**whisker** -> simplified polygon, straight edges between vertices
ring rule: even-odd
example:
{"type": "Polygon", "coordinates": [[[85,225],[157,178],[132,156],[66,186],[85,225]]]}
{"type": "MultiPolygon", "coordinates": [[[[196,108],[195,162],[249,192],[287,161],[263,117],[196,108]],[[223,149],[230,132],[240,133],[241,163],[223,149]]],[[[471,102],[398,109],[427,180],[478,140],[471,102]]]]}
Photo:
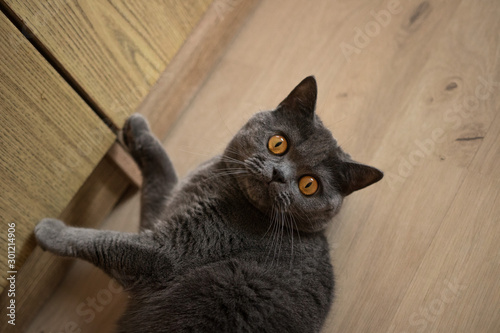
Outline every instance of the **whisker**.
{"type": "MultiPolygon", "coordinates": [[[[261,239],[264,239],[267,235],[269,232],[271,228],[271,226],[273,222],[273,218],[272,216],[274,212],[274,205],[272,205],[271,208],[271,214],[267,214],[269,215],[267,216],[271,216],[270,223],[266,231],[262,237],[261,239]]],[[[267,212],[269,213],[269,211],[267,212]]]]}
{"type": "MultiPolygon", "coordinates": [[[[275,251],[275,245],[274,247],[276,235],[277,217],[277,212],[274,206],[275,205],[272,205],[271,214],[270,228],[271,232],[270,239],[269,248],[266,259],[266,263],[268,262],[267,261],[270,257],[270,255],[274,248],[274,253],[275,251]]],[[[273,265],[275,256],[274,254],[271,262],[271,266],[273,265]]]]}
{"type": "Polygon", "coordinates": [[[309,217],[309,213],[308,215],[302,208],[298,207],[297,208],[299,211],[296,213],[300,216],[306,219],[311,226],[313,226],[313,224],[309,217]]]}
{"type": "Polygon", "coordinates": [[[176,149],[180,151],[185,152],[192,154],[201,156],[212,157],[217,154],[212,153],[208,153],[196,151],[191,150],[191,148],[187,146],[183,147],[182,146],[180,147],[176,147],[176,149]]]}
{"type": "MultiPolygon", "coordinates": [[[[279,250],[280,230],[279,225],[280,227],[280,214],[279,210],[275,210],[275,222],[274,231],[273,244],[274,242],[273,248],[274,248],[272,264],[274,264],[274,262],[277,257],[277,253],[279,250]]],[[[279,257],[279,252],[278,255],[279,257]]]]}
{"type": "Polygon", "coordinates": [[[209,177],[205,179],[210,179],[227,176],[239,176],[246,175],[247,173],[243,171],[227,171],[223,172],[213,174],[211,177],[209,177]]]}
{"type": "Polygon", "coordinates": [[[293,228],[292,221],[288,219],[288,217],[284,216],[286,217],[287,225],[287,227],[289,222],[290,224],[289,231],[291,235],[291,251],[290,268],[294,267],[293,266],[293,258],[294,242],[293,235],[294,231],[293,228]]]}
{"type": "Polygon", "coordinates": [[[232,163],[240,165],[246,165],[245,162],[238,160],[228,156],[222,155],[220,157],[220,161],[232,163]]]}
{"type": "Polygon", "coordinates": [[[281,253],[281,250],[283,242],[284,236],[284,230],[285,222],[283,210],[281,210],[280,213],[280,218],[281,230],[280,237],[279,248],[278,257],[281,253]]]}
{"type": "MultiPolygon", "coordinates": [[[[295,228],[294,228],[296,231],[298,239],[298,245],[300,246],[302,244],[300,234],[300,230],[298,228],[297,222],[296,222],[294,214],[292,210],[290,213],[290,217],[293,225],[295,228]]],[[[300,257],[301,252],[302,251],[298,251],[300,257]]]]}
{"type": "Polygon", "coordinates": [[[239,170],[237,169],[233,169],[235,170],[224,170],[217,172],[215,172],[210,176],[201,180],[203,181],[214,180],[212,179],[226,176],[237,176],[235,177],[246,175],[248,174],[248,171],[243,169],[239,170]]]}
{"type": "MultiPolygon", "coordinates": [[[[225,152],[233,154],[234,156],[244,158],[245,156],[239,151],[230,147],[226,147],[225,152]]],[[[225,156],[227,156],[226,154],[225,156]]]]}

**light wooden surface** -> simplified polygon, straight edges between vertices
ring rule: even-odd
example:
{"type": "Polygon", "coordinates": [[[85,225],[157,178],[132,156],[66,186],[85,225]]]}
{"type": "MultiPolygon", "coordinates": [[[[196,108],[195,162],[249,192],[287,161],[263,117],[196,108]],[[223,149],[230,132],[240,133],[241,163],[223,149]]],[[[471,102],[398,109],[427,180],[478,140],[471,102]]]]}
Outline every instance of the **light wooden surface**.
{"type": "Polygon", "coordinates": [[[104,124],[10,22],[2,13],[0,19],[0,174],[0,220],[4,229],[0,233],[0,247],[5,251],[0,260],[0,293],[6,284],[7,271],[15,270],[20,267],[35,246],[32,231],[34,226],[41,218],[60,214],[112,144],[114,137],[110,130],[104,124]],[[7,268],[7,223],[15,222],[16,269],[7,268]]]}
{"type": "Polygon", "coordinates": [[[40,42],[50,55],[108,119],[117,127],[121,127],[127,117],[134,111],[179,49],[188,35],[200,19],[212,0],[156,0],[152,1],[108,0],[89,1],[59,0],[42,1],[0,0],[25,24],[27,37],[40,42]]]}
{"type": "MultiPolygon", "coordinates": [[[[260,109],[273,109],[301,79],[310,74],[316,75],[319,87],[318,112],[340,143],[354,158],[381,168],[387,175],[380,183],[351,196],[328,230],[337,282],[336,298],[323,332],[500,332],[500,326],[500,135],[500,4],[496,1],[400,1],[400,7],[377,32],[372,12],[389,11],[391,1],[315,1],[313,7],[310,2],[295,0],[285,3],[263,1],[163,143],[181,176],[202,161],[220,151],[249,116],[260,109]],[[346,59],[340,45],[355,46],[357,29],[372,28],[371,37],[346,59]]],[[[108,280],[87,280],[96,270],[79,262],[80,278],[69,276],[65,287],[37,318],[37,323],[48,322],[43,328],[59,329],[70,318],[86,325],[73,309],[87,297],[107,288],[108,280]],[[64,305],[72,310],[52,317],[50,310],[64,305]]],[[[130,230],[138,224],[138,199],[136,195],[108,220],[109,228],[130,230]],[[122,216],[135,216],[125,223],[122,216]]],[[[115,319],[123,307],[118,307],[115,314],[98,315],[94,320],[115,319]]],[[[32,326],[30,332],[40,332],[40,324],[32,326]]]]}

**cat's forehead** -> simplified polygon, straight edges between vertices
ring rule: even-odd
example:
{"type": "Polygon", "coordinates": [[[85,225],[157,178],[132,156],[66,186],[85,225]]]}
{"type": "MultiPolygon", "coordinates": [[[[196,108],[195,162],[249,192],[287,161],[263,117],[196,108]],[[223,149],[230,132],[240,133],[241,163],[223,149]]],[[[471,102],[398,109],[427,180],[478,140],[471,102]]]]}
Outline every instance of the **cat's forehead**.
{"type": "Polygon", "coordinates": [[[320,121],[317,123],[310,121],[298,116],[291,112],[285,112],[281,110],[276,111],[266,111],[255,114],[250,120],[248,124],[254,127],[270,130],[280,130],[287,133],[291,136],[303,137],[306,138],[316,132],[315,134],[323,135],[327,134],[328,130],[322,126],[320,121]],[[327,130],[325,132],[321,130],[327,130]]]}
{"type": "Polygon", "coordinates": [[[294,149],[301,155],[311,159],[311,163],[318,164],[322,161],[334,159],[338,159],[340,157],[338,153],[339,149],[336,141],[328,130],[323,127],[316,127],[308,136],[301,136],[294,140],[294,149]]]}
{"type": "Polygon", "coordinates": [[[275,111],[268,111],[256,114],[254,118],[255,124],[253,124],[255,130],[267,135],[278,134],[284,135],[293,147],[294,154],[298,157],[302,157],[308,160],[309,164],[316,165],[326,161],[338,160],[343,158],[343,153],[329,130],[325,127],[317,116],[312,120],[309,120],[295,116],[291,113],[275,111]]]}
{"type": "Polygon", "coordinates": [[[263,114],[262,120],[270,130],[276,130],[281,131],[288,136],[290,140],[295,141],[297,145],[307,145],[311,144],[319,147],[320,145],[325,147],[327,146],[331,148],[337,146],[337,143],[332,134],[322,123],[318,116],[315,115],[313,120],[297,116],[290,112],[271,111],[263,114]]]}

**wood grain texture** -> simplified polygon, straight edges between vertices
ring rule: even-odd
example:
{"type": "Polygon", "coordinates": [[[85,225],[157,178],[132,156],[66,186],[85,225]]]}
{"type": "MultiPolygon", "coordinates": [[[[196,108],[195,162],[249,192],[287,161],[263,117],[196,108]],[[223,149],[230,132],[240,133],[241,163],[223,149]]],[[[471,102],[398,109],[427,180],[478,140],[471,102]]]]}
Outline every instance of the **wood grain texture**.
{"type": "MultiPolygon", "coordinates": [[[[381,168],[387,174],[381,182],[347,198],[345,205],[328,230],[337,281],[336,300],[322,332],[498,332],[500,328],[499,192],[500,132],[500,34],[500,6],[497,1],[399,1],[399,10],[375,29],[376,16],[397,1],[339,1],[317,0],[313,7],[309,2],[294,0],[285,3],[262,1],[259,6],[194,99],[165,139],[164,144],[181,176],[203,161],[220,152],[243,123],[256,111],[274,108],[302,78],[315,73],[319,86],[318,113],[340,143],[355,159],[381,168]],[[357,32],[367,28],[374,29],[365,41],[355,39],[357,32]],[[340,47],[344,42],[359,50],[346,57],[340,47]]],[[[52,307],[63,304],[77,305],[76,299],[60,297],[52,307]]],[[[127,208],[137,216],[138,198],[127,208]]],[[[107,285],[103,283],[86,293],[91,295],[107,285]]],[[[63,322],[46,312],[42,318],[63,322]]],[[[83,279],[74,284],[91,285],[83,279]]],[[[137,225],[136,216],[131,223],[137,225]]]]}
{"type": "MultiPolygon", "coordinates": [[[[20,267],[35,245],[32,235],[33,228],[37,221],[46,216],[58,216],[74,195],[113,142],[114,136],[105,125],[27,41],[2,13],[0,17],[0,103],[1,107],[0,116],[1,129],[0,134],[0,219],[4,229],[0,234],[0,247],[7,249],[7,223],[14,222],[16,226],[16,268],[20,267]]],[[[2,256],[0,262],[0,291],[6,284],[7,264],[7,256],[2,256]]]]}
{"type": "MultiPolygon", "coordinates": [[[[55,256],[36,247],[23,266],[19,271],[16,278],[16,326],[12,327],[5,321],[0,321],[0,332],[24,332],[31,322],[33,313],[37,313],[58,286],[68,270],[73,265],[73,261],[55,256]]],[[[106,156],[102,159],[70,202],[59,216],[60,219],[71,225],[94,228],[98,227],[118,201],[129,185],[128,178],[116,165],[113,160],[106,156]]],[[[4,309],[8,306],[9,299],[7,293],[2,293],[0,297],[0,307],[4,309]]]]}
{"type": "Polygon", "coordinates": [[[59,64],[71,79],[108,119],[120,128],[125,120],[136,108],[159,77],[193,28],[198,22],[212,0],[163,0],[143,1],[116,0],[81,1],[75,0],[25,1],[17,0],[1,0],[26,27],[27,35],[41,44],[53,60],[59,64]]]}
{"type": "Polygon", "coordinates": [[[227,47],[237,34],[249,15],[259,2],[259,0],[234,0],[232,1],[216,1],[208,10],[198,25],[193,31],[184,44],[137,110],[149,119],[152,131],[160,138],[164,138],[168,131],[182,113],[184,109],[188,106],[211,73],[212,69],[220,59],[227,47]]]}

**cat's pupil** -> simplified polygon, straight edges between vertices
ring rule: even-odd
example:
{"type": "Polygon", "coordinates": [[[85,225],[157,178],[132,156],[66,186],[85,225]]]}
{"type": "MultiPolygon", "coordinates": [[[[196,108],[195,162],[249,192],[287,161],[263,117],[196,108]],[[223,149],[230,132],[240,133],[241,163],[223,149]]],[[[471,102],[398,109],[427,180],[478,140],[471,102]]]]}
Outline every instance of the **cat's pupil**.
{"type": "Polygon", "coordinates": [[[281,140],[280,142],[276,143],[275,147],[274,145],[275,148],[280,146],[282,144],[281,140]]]}
{"type": "Polygon", "coordinates": [[[312,184],[312,182],[310,182],[304,187],[306,188],[310,187],[312,184]]]}

